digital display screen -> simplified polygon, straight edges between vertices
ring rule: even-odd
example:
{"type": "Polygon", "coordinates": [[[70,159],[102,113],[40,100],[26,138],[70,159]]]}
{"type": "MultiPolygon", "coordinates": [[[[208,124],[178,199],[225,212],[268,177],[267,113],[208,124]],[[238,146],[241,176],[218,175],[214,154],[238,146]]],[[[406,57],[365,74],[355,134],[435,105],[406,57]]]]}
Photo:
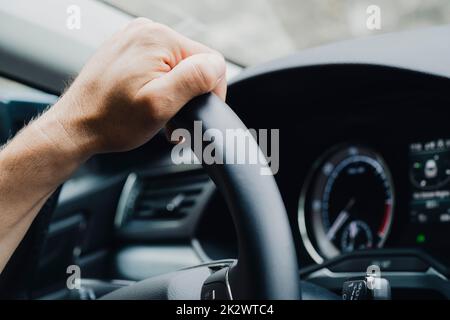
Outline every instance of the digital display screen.
{"type": "Polygon", "coordinates": [[[409,177],[411,185],[410,214],[411,222],[419,224],[450,224],[450,139],[439,139],[429,141],[410,143],[409,164],[409,177]]]}

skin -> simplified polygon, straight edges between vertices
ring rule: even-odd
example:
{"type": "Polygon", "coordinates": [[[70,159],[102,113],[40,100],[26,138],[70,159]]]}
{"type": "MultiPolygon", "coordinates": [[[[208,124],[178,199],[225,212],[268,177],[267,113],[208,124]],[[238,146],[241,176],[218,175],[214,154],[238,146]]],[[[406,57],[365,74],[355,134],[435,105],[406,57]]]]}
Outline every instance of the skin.
{"type": "Polygon", "coordinates": [[[140,18],[133,21],[101,46],[84,67],[74,82],[56,104],[22,130],[0,152],[0,272],[4,268],[42,206],[55,189],[68,178],[83,163],[95,154],[126,151],[136,148],[147,142],[193,97],[212,91],[224,100],[226,95],[225,62],[221,55],[205,46],[186,38],[167,27],[144,18],[140,18]]]}

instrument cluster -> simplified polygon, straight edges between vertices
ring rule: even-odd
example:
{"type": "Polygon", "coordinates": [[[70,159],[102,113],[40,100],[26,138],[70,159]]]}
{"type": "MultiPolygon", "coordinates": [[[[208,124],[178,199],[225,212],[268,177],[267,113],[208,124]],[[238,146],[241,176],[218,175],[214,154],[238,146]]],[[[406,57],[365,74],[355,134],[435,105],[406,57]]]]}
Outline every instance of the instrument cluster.
{"type": "Polygon", "coordinates": [[[315,163],[301,193],[298,211],[298,222],[302,240],[311,258],[318,263],[342,254],[362,250],[369,250],[386,247],[405,248],[422,248],[431,252],[446,255],[442,248],[448,248],[450,241],[450,139],[439,138],[425,141],[411,141],[405,148],[404,166],[405,172],[393,174],[382,153],[369,145],[349,143],[335,146],[325,152],[315,163]],[[401,195],[407,195],[397,199],[397,191],[400,187],[401,195]],[[391,227],[396,224],[396,229],[391,227]]]}

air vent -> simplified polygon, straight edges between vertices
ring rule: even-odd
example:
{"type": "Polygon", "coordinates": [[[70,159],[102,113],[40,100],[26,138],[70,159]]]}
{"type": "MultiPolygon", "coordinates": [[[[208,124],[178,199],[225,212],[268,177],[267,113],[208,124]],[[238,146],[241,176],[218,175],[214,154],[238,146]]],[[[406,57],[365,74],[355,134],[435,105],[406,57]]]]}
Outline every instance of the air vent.
{"type": "Polygon", "coordinates": [[[145,221],[178,220],[188,216],[195,210],[199,210],[206,200],[205,197],[213,186],[212,182],[205,172],[201,169],[158,175],[147,173],[134,173],[130,174],[124,186],[118,207],[116,218],[116,226],[121,227],[129,221],[145,221]]]}

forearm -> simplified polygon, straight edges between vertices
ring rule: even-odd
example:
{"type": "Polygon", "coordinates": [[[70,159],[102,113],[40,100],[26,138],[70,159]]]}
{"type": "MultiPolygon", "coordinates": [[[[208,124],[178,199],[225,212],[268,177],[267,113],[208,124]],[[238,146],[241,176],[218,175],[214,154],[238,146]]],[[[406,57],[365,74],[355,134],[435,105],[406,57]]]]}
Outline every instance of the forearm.
{"type": "MultiPolygon", "coordinates": [[[[35,217],[46,200],[59,185],[72,174],[75,169],[87,158],[88,154],[81,152],[79,147],[69,135],[66,128],[58,121],[57,113],[54,109],[49,111],[26,127],[9,143],[0,152],[0,271],[1,271],[28,229],[35,217]]],[[[61,100],[58,104],[65,103],[61,100]]],[[[57,104],[54,108],[59,108],[57,104]]]]}

